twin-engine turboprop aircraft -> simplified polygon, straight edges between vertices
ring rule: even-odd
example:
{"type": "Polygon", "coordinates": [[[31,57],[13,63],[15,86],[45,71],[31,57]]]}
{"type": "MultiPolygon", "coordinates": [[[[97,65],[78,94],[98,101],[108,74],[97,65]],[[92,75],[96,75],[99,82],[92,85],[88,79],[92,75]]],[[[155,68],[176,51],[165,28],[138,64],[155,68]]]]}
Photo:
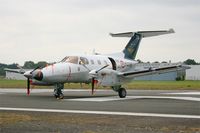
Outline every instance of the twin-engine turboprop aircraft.
{"type": "Polygon", "coordinates": [[[67,56],[59,62],[42,68],[38,67],[31,71],[27,71],[23,73],[26,78],[27,76],[27,93],[29,96],[30,90],[30,84],[35,85],[41,85],[48,86],[50,85],[55,86],[54,93],[55,97],[62,99],[64,95],[63,96],[64,83],[91,83],[92,93],[94,92],[94,85],[97,84],[103,86],[107,86],[111,87],[114,91],[118,92],[119,98],[125,98],[127,93],[125,89],[122,86],[123,83],[130,81],[135,77],[147,75],[155,73],[164,73],[178,69],[183,66],[179,65],[166,67],[154,69],[155,68],[150,67],[146,69],[138,71],[134,70],[134,65],[138,64],[138,62],[134,60],[139,47],[140,42],[142,38],[160,35],[165,34],[174,33],[174,29],[168,29],[170,30],[150,31],[126,32],[127,33],[109,34],[113,37],[129,37],[131,38],[127,45],[121,53],[112,54],[108,55],[75,55],[67,56]]]}

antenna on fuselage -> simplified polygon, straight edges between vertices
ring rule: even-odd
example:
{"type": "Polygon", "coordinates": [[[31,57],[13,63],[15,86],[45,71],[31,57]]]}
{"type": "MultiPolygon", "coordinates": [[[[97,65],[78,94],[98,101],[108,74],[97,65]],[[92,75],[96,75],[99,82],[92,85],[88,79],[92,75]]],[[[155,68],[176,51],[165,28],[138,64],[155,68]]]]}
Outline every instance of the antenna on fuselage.
{"type": "Polygon", "coordinates": [[[93,49],[92,54],[95,55],[100,55],[100,53],[97,53],[95,49],[93,49]]]}

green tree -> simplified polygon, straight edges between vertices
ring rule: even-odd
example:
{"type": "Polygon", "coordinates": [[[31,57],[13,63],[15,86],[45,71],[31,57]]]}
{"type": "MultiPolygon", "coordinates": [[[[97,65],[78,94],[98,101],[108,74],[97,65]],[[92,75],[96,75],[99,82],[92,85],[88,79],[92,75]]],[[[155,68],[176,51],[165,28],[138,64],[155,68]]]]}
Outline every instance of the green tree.
{"type": "Polygon", "coordinates": [[[5,73],[4,68],[8,67],[7,66],[6,64],[1,64],[0,62],[0,74],[1,76],[5,76],[5,73]]]}
{"type": "Polygon", "coordinates": [[[186,59],[188,60],[184,61],[184,64],[191,65],[198,65],[198,63],[193,59],[186,59]]]}
{"type": "Polygon", "coordinates": [[[41,68],[45,67],[48,63],[44,61],[41,61],[36,64],[34,65],[41,67],[41,68]]]}
{"type": "Polygon", "coordinates": [[[26,61],[24,64],[23,68],[28,69],[34,69],[35,67],[35,63],[32,61],[26,61]]]}
{"type": "Polygon", "coordinates": [[[0,63],[0,74],[1,76],[5,76],[5,72],[4,69],[6,68],[13,69],[17,69],[17,64],[16,63],[10,64],[9,65],[0,63]]]}

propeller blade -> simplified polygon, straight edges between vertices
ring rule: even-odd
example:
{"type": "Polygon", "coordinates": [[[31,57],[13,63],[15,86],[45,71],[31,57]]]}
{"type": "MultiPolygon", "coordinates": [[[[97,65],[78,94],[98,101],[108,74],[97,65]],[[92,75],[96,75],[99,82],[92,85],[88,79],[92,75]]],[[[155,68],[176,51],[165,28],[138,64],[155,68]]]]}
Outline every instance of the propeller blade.
{"type": "Polygon", "coordinates": [[[30,78],[27,78],[27,95],[30,95],[30,78]]]}
{"type": "Polygon", "coordinates": [[[94,93],[94,88],[95,80],[96,79],[92,78],[92,96],[94,93]]]}
{"type": "Polygon", "coordinates": [[[110,65],[106,65],[104,66],[95,72],[97,73],[105,68],[109,66],[110,65]]]}
{"type": "Polygon", "coordinates": [[[38,65],[37,67],[33,69],[30,73],[31,74],[36,70],[40,68],[38,65]]]}

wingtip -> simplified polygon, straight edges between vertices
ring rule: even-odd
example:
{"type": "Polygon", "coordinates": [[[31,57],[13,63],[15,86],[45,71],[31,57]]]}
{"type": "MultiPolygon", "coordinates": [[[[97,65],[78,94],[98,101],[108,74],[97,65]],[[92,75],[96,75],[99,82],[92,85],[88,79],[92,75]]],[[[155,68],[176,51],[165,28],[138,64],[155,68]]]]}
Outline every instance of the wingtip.
{"type": "Polygon", "coordinates": [[[169,31],[171,33],[175,33],[174,29],[172,28],[170,28],[169,31]]]}

